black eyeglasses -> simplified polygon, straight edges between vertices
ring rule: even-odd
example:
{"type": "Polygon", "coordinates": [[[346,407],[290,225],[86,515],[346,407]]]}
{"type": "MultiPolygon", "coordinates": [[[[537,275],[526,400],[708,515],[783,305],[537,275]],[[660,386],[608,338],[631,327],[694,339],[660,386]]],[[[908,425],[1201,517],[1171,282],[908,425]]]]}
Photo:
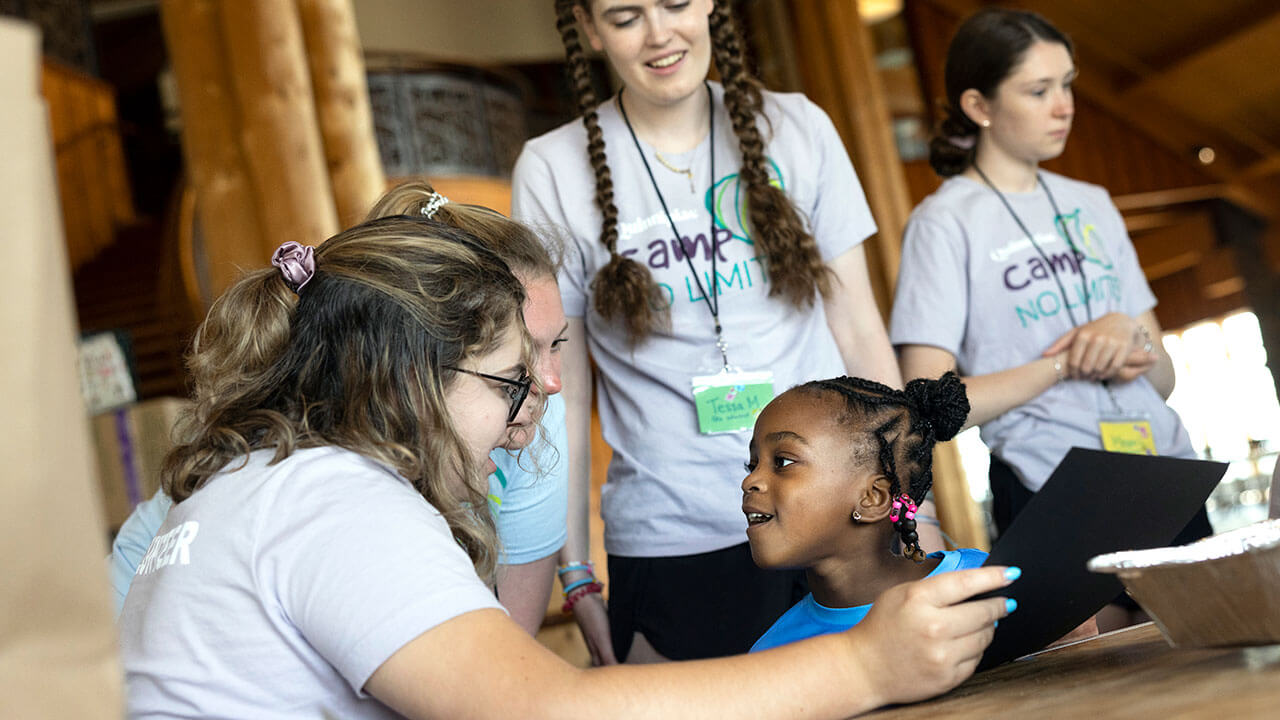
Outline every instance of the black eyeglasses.
{"type": "Polygon", "coordinates": [[[465,369],[458,367],[448,367],[447,369],[502,383],[511,387],[506,391],[511,400],[511,406],[507,419],[507,423],[513,423],[528,395],[532,384],[532,378],[526,370],[522,370],[520,377],[516,380],[465,369]]]}

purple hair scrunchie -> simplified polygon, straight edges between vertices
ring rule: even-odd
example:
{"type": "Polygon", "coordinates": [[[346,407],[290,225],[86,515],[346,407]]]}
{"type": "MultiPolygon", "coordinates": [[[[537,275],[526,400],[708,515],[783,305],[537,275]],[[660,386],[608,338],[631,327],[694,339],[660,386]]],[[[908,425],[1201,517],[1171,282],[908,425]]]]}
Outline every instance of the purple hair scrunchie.
{"type": "Polygon", "coordinates": [[[292,241],[287,241],[275,250],[271,259],[271,264],[280,270],[287,285],[297,294],[314,276],[316,267],[314,256],[314,248],[292,241]]]}

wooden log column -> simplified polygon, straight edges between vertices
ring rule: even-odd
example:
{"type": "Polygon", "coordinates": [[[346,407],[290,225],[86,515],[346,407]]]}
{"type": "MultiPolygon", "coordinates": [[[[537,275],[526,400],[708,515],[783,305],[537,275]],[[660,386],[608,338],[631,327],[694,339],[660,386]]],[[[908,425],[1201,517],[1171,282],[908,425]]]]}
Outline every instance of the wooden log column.
{"type": "Polygon", "coordinates": [[[198,217],[213,293],[218,294],[237,278],[242,267],[258,267],[264,262],[263,249],[268,244],[259,221],[258,198],[252,186],[238,135],[238,113],[228,65],[223,62],[223,29],[219,18],[220,4],[214,0],[162,0],[161,16],[182,110],[182,144],[187,174],[195,191],[198,208],[193,215],[198,217]]]}
{"type": "Polygon", "coordinates": [[[240,116],[239,133],[249,175],[258,198],[259,218],[266,242],[262,249],[263,261],[277,245],[290,240],[314,246],[338,231],[337,213],[327,172],[298,9],[293,0],[263,0],[259,2],[221,4],[220,16],[225,44],[224,60],[230,71],[240,116]]]}
{"type": "Polygon", "coordinates": [[[364,62],[351,3],[347,0],[298,0],[324,152],[340,226],[344,228],[361,221],[383,190],[386,182],[376,144],[364,62]]]}
{"type": "Polygon", "coordinates": [[[161,7],[166,40],[173,60],[182,109],[184,153],[195,196],[193,216],[200,232],[214,295],[228,287],[243,267],[262,267],[278,244],[291,240],[314,245],[362,218],[385,184],[376,147],[364,68],[350,0],[269,0],[229,3],[206,0],[163,0],[161,7]]]}
{"type": "MultiPolygon", "coordinates": [[[[901,159],[898,154],[884,89],[876,64],[872,36],[859,14],[856,0],[795,0],[788,4],[796,55],[804,92],[830,115],[853,160],[880,232],[866,243],[872,282],[882,313],[887,317],[900,264],[902,232],[912,207],[901,159]]],[[[936,448],[933,468],[935,500],[943,529],[962,547],[988,548],[989,540],[979,511],[971,496],[954,443],[943,443],[936,448]]]]}

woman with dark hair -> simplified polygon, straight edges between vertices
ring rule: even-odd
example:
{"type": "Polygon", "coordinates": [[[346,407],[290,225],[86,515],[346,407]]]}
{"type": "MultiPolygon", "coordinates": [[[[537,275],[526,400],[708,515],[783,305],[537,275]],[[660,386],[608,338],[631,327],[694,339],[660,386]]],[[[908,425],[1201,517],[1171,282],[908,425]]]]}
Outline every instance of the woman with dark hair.
{"type": "Polygon", "coordinates": [[[565,391],[570,443],[570,529],[562,577],[569,585],[591,579],[587,559],[588,430],[595,363],[601,429],[614,452],[602,498],[611,587],[607,620],[599,593],[581,597],[573,608],[596,661],[698,658],[741,652],[802,594],[798,572],[762,572],[751,561],[740,504],[740,471],[755,414],[778,392],[810,379],[849,373],[900,386],[899,373],[871,291],[862,241],[876,229],[854,170],[829,118],[803,95],[768,93],[744,70],[742,45],[723,0],[557,0],[558,22],[583,117],[527,143],[513,178],[513,214],[521,220],[562,230],[569,240],[560,283],[573,340],[564,353],[565,391]],[[597,104],[579,28],[592,48],[603,52],[624,86],[615,96],[597,104]],[[723,83],[706,81],[713,56],[723,83]]]}
{"type": "MultiPolygon", "coordinates": [[[[1038,164],[1062,154],[1074,116],[1072,85],[1076,73],[1070,40],[1038,14],[994,8],[979,11],[962,24],[949,47],[945,72],[947,114],[931,147],[930,163],[945,182],[910,215],[890,331],[906,378],[933,377],[958,367],[973,403],[968,423],[981,426],[983,439],[992,452],[991,481],[997,527],[1004,530],[1072,445],[1193,458],[1189,437],[1176,413],[1164,402],[1174,388],[1174,367],[1159,341],[1161,329],[1153,311],[1155,303],[1122,220],[1105,189],[1042,170],[1038,164]]],[[[1203,509],[1181,538],[1184,542],[1211,532],[1203,509]]]]}

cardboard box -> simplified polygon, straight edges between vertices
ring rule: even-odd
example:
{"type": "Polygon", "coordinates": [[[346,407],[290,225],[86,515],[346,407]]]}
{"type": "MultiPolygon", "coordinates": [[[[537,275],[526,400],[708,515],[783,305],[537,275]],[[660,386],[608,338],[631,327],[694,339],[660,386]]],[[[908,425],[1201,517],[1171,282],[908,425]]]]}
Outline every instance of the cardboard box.
{"type": "Polygon", "coordinates": [[[173,432],[176,421],[190,405],[189,399],[165,397],[147,400],[119,409],[102,413],[93,417],[92,426],[98,461],[106,523],[112,533],[116,532],[138,503],[150,498],[159,488],[159,472],[166,454],[174,445],[173,432]]]}

